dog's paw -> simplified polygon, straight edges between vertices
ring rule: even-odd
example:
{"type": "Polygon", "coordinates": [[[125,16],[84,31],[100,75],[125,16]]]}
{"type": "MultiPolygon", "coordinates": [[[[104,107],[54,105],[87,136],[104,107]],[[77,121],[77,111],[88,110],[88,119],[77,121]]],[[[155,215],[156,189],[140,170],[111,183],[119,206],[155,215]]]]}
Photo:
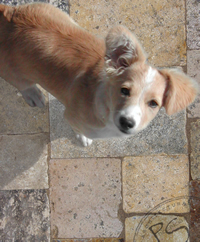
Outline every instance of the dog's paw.
{"type": "Polygon", "coordinates": [[[43,94],[37,86],[33,86],[29,88],[28,88],[25,90],[24,91],[20,91],[23,97],[29,106],[30,105],[32,107],[36,107],[36,106],[41,108],[45,106],[45,98],[43,94]]]}
{"type": "Polygon", "coordinates": [[[81,143],[82,143],[84,147],[90,146],[92,144],[92,140],[88,138],[81,134],[77,134],[76,136],[79,141],[81,141],[81,143]]]}

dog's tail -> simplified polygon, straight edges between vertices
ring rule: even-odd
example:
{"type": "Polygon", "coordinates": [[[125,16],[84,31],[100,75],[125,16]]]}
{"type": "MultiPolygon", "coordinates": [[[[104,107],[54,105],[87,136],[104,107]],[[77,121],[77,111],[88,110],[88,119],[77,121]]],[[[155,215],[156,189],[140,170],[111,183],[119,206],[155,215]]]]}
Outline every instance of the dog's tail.
{"type": "Polygon", "coordinates": [[[10,22],[12,19],[14,12],[15,8],[14,7],[0,4],[0,16],[1,16],[3,15],[7,20],[8,21],[10,22]]]}

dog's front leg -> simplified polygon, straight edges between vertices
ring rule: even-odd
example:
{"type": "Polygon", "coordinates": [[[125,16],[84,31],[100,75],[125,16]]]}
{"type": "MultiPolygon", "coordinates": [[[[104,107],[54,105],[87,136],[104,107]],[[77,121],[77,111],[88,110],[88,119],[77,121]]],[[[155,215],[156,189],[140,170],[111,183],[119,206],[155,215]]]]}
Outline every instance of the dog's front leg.
{"type": "Polygon", "coordinates": [[[26,89],[22,91],[20,91],[23,97],[28,104],[32,107],[41,107],[41,108],[45,106],[45,98],[43,94],[40,90],[36,85],[32,85],[34,86],[29,87],[26,89]]]}
{"type": "MultiPolygon", "coordinates": [[[[79,122],[78,123],[75,117],[74,119],[75,115],[73,112],[69,112],[72,111],[70,107],[69,105],[69,108],[66,104],[66,108],[64,114],[65,119],[67,120],[72,129],[76,135],[76,137],[81,143],[84,147],[90,146],[91,145],[93,140],[88,138],[84,135],[83,135],[80,127],[78,126],[80,125],[79,122]]],[[[80,118],[79,119],[80,121],[80,118]]]]}
{"type": "Polygon", "coordinates": [[[81,134],[77,134],[76,136],[78,140],[80,140],[84,147],[90,146],[92,144],[92,140],[81,134]]]}

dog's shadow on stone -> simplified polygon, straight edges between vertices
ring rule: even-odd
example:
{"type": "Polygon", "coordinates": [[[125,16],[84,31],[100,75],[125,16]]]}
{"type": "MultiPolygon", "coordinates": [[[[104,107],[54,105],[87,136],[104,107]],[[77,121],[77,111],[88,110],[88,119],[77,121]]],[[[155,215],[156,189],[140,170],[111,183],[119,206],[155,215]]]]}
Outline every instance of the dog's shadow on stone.
{"type": "Polygon", "coordinates": [[[64,113],[65,109],[64,105],[62,104],[55,98],[51,95],[49,93],[49,110],[50,130],[50,139],[52,142],[58,139],[65,139],[65,142],[67,139],[69,143],[70,142],[71,145],[77,146],[81,148],[83,147],[82,143],[76,138],[76,134],[75,133],[70,126],[67,121],[64,117],[64,113]]]}
{"type": "MultiPolygon", "coordinates": [[[[28,106],[16,88],[15,88],[0,78],[0,189],[4,189],[9,190],[27,188],[25,189],[38,188],[46,188],[48,184],[48,180],[47,175],[44,174],[47,169],[47,153],[49,141],[49,127],[48,106],[42,109],[38,108],[32,108],[28,106]]],[[[44,93],[47,99],[48,94],[44,93]]]]}
{"type": "Polygon", "coordinates": [[[129,156],[146,155],[162,153],[171,154],[187,153],[187,140],[185,131],[186,117],[185,110],[173,116],[169,116],[166,114],[164,109],[161,109],[157,116],[146,129],[140,132],[136,135],[125,138],[115,138],[93,141],[92,145],[88,147],[83,147],[80,142],[76,138],[75,134],[63,116],[65,107],[54,98],[51,95],[49,99],[50,105],[50,123],[51,129],[50,133],[52,153],[52,158],[60,158],[97,157],[120,157],[129,156]]]}
{"type": "MultiPolygon", "coordinates": [[[[171,117],[167,116],[162,109],[154,121],[149,126],[149,127],[135,136],[123,139],[112,139],[96,141],[89,147],[83,147],[79,140],[77,140],[75,134],[63,116],[64,112],[64,106],[58,101],[53,96],[49,95],[49,103],[43,108],[32,108],[27,105],[16,89],[0,79],[0,167],[0,189],[20,189],[24,188],[29,189],[39,189],[48,187],[47,168],[47,159],[68,158],[101,157],[117,157],[145,155],[160,153],[172,154],[187,153],[187,141],[185,131],[185,111],[171,117]],[[50,154],[47,150],[51,150],[50,154]]],[[[46,99],[48,95],[46,92],[46,99]]]]}

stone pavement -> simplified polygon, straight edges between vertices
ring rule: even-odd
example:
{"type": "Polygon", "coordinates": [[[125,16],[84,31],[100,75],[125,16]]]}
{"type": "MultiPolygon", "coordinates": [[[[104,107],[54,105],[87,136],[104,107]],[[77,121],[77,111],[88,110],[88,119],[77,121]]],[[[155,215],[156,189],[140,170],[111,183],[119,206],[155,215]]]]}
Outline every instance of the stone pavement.
{"type": "MultiPolygon", "coordinates": [[[[42,109],[29,107],[16,89],[0,78],[0,242],[16,241],[90,242],[173,241],[187,241],[190,232],[190,241],[200,241],[200,98],[185,111],[173,116],[168,117],[163,109],[147,129],[134,137],[123,139],[113,139],[105,141],[96,141],[88,148],[82,148],[75,138],[72,130],[63,119],[63,107],[53,96],[46,94],[47,106],[42,109]]],[[[151,64],[161,67],[179,67],[200,82],[200,0],[194,0],[111,0],[107,1],[93,0],[71,0],[70,4],[64,0],[50,0],[50,3],[67,12],[83,27],[98,35],[105,35],[109,28],[116,24],[124,24],[138,36],[149,56],[148,60],[151,64]]],[[[0,3],[16,5],[29,2],[33,0],[0,0],[0,3]]]]}

